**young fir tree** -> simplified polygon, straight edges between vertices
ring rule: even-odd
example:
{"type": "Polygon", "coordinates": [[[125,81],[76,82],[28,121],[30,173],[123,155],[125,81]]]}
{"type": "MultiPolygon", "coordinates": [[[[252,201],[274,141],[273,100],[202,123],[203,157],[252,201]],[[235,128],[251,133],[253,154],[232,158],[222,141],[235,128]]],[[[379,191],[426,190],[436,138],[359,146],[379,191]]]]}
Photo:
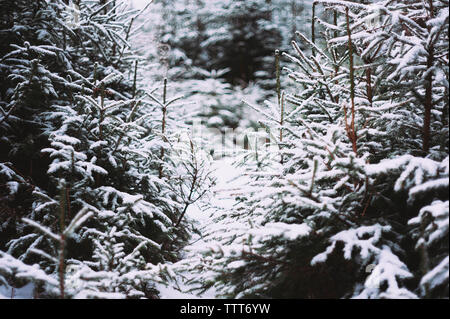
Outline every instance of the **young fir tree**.
{"type": "Polygon", "coordinates": [[[157,38],[159,42],[171,48],[170,61],[170,66],[193,66],[209,70],[230,68],[230,72],[225,75],[226,80],[235,85],[247,83],[256,78],[269,78],[264,70],[272,66],[264,61],[281,42],[281,35],[274,25],[271,13],[273,9],[269,1],[263,0],[241,1],[226,1],[180,0],[178,1],[161,1],[157,2],[160,14],[155,14],[158,24],[157,38]],[[256,74],[259,69],[260,73],[256,74]]]}
{"type": "Polygon", "coordinates": [[[233,213],[218,211],[214,222],[208,229],[202,255],[192,260],[199,272],[192,288],[202,290],[214,286],[220,296],[231,297],[288,298],[387,298],[448,297],[448,136],[444,136],[448,117],[448,69],[448,11],[443,1],[408,1],[406,10],[403,0],[370,3],[324,0],[315,2],[333,12],[333,21],[314,20],[325,28],[321,41],[311,40],[299,33],[301,40],[308,45],[310,51],[301,50],[297,42],[292,43],[295,55],[285,55],[297,65],[295,69],[287,71],[298,87],[293,93],[285,94],[278,86],[276,102],[258,109],[265,118],[261,123],[270,133],[272,145],[267,151],[260,150],[253,167],[252,182],[239,196],[233,213]]]}
{"type": "Polygon", "coordinates": [[[199,107],[199,112],[198,116],[205,120],[207,127],[212,127],[220,129],[227,128],[234,128],[238,127],[239,123],[242,119],[242,107],[240,102],[235,100],[233,94],[233,87],[221,77],[229,71],[229,69],[218,70],[214,70],[210,72],[196,68],[197,73],[203,75],[203,79],[190,81],[192,98],[199,107]]]}
{"type": "MultiPolygon", "coordinates": [[[[166,82],[161,89],[161,99],[152,92],[145,94],[137,82],[138,64],[130,53],[128,40],[139,12],[128,8],[123,2],[107,2],[75,1],[76,6],[68,6],[65,1],[22,1],[13,6],[2,5],[9,25],[4,26],[5,42],[12,45],[1,57],[2,89],[0,128],[2,132],[2,212],[2,226],[8,236],[2,238],[1,249],[25,263],[34,263],[58,282],[59,297],[128,298],[156,297],[158,293],[155,284],[161,269],[156,264],[178,260],[176,250],[189,235],[190,225],[184,216],[187,208],[208,190],[208,175],[194,148],[181,166],[177,160],[169,108],[173,106],[180,108],[179,99],[168,99],[166,82]],[[124,73],[130,70],[133,75],[128,80],[124,73]],[[71,270],[66,278],[66,266],[71,270]]],[[[35,289],[44,296],[55,296],[55,289],[38,285],[35,289]]],[[[19,284],[12,275],[10,286],[19,284]]]]}

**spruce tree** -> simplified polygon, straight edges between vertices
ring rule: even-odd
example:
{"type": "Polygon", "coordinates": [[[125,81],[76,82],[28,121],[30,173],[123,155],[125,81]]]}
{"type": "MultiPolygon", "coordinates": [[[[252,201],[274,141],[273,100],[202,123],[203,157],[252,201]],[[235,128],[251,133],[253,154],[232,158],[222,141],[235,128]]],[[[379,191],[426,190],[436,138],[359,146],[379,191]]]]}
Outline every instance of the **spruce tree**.
{"type": "MultiPolygon", "coordinates": [[[[210,184],[206,160],[199,157],[193,141],[190,145],[190,152],[180,161],[175,145],[178,126],[173,126],[181,112],[170,112],[184,107],[182,98],[168,96],[167,81],[161,87],[149,92],[139,82],[137,58],[130,49],[129,37],[136,29],[134,23],[141,12],[129,9],[125,3],[78,1],[72,6],[63,1],[21,1],[15,6],[4,5],[7,24],[2,33],[9,48],[1,57],[2,87],[0,128],[2,132],[1,184],[2,198],[2,228],[8,236],[2,237],[1,250],[6,250],[5,263],[17,259],[17,263],[35,264],[50,277],[26,277],[40,284],[34,287],[41,297],[82,298],[153,298],[158,296],[157,283],[161,283],[167,267],[156,265],[174,262],[179,258],[178,250],[191,234],[192,227],[185,215],[187,208],[206,193],[210,184]],[[46,287],[41,281],[52,282],[46,287]]],[[[8,284],[14,287],[23,283],[14,270],[8,274],[8,284]]]]}
{"type": "Polygon", "coordinates": [[[448,99],[443,98],[448,87],[448,66],[444,65],[448,52],[447,37],[448,11],[442,1],[410,1],[411,10],[404,10],[404,2],[390,1],[370,4],[346,1],[325,1],[316,1],[316,5],[335,12],[336,18],[332,23],[315,18],[325,29],[320,40],[296,33],[309,49],[303,51],[297,42],[293,42],[293,55],[284,55],[296,64],[295,69],[286,69],[290,78],[296,82],[296,90],[286,93],[279,89],[274,100],[261,107],[252,105],[264,116],[261,124],[269,133],[272,147],[260,149],[247,175],[252,176],[250,185],[242,190],[231,213],[218,211],[206,237],[202,257],[193,259],[200,271],[192,289],[216,288],[219,296],[241,298],[393,298],[448,297],[448,137],[427,140],[424,127],[431,130],[430,136],[441,136],[441,129],[448,119],[448,99]],[[427,111],[430,101],[433,109],[433,125],[427,126],[427,111]],[[419,21],[426,14],[433,19],[419,21]],[[420,42],[423,47],[412,44],[420,42]],[[431,93],[431,100],[425,98],[431,93]]]}

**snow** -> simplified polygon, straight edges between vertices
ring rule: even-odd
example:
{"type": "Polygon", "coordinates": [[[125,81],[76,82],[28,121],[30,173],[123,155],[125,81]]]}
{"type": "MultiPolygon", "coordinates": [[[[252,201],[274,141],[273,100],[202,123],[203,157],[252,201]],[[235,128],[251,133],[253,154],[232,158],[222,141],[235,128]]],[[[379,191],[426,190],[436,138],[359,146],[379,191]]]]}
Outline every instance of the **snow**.
{"type": "Polygon", "coordinates": [[[42,270],[41,270],[37,264],[32,266],[25,264],[19,260],[7,254],[0,251],[0,297],[9,298],[11,297],[11,288],[8,284],[4,285],[5,283],[2,276],[16,276],[16,278],[26,280],[24,281],[29,283],[18,289],[18,292],[13,294],[18,298],[31,298],[33,294],[29,292],[33,289],[33,282],[38,282],[46,284],[50,289],[55,288],[58,284],[57,280],[53,277],[48,275],[42,270]]]}
{"type": "Polygon", "coordinates": [[[10,286],[9,285],[5,286],[0,285],[0,299],[33,299],[34,297],[34,285],[33,283],[29,283],[24,286],[20,288],[14,288],[10,286]]]}
{"type": "Polygon", "coordinates": [[[449,186],[449,181],[448,177],[444,177],[446,178],[442,178],[425,182],[425,183],[412,187],[409,191],[409,197],[414,198],[417,194],[422,193],[435,189],[442,189],[446,187],[448,188],[449,186]]]}
{"type": "Polygon", "coordinates": [[[337,242],[344,242],[344,257],[349,260],[352,258],[352,253],[357,250],[362,259],[367,261],[374,255],[382,253],[377,246],[381,238],[382,232],[389,231],[391,227],[387,226],[382,226],[378,224],[370,226],[362,226],[355,229],[351,229],[340,232],[329,239],[333,243],[326,250],[326,251],[314,257],[311,261],[311,265],[314,265],[325,262],[328,256],[333,252],[337,242]]]}
{"type": "Polygon", "coordinates": [[[44,226],[43,226],[36,222],[27,218],[22,218],[22,221],[37,229],[38,230],[49,237],[50,238],[57,242],[60,240],[60,237],[52,232],[50,229],[44,226]]]}
{"type": "MultiPolygon", "coordinates": [[[[112,17],[105,8],[77,12],[76,30],[86,40],[82,51],[70,36],[64,45],[36,45],[19,24],[12,29],[22,41],[12,45],[0,61],[7,74],[5,101],[1,101],[0,129],[8,131],[29,109],[12,113],[19,100],[40,85],[42,100],[29,102],[33,122],[49,140],[50,147],[39,150],[52,159],[49,165],[38,164],[49,177],[47,190],[39,190],[42,181],[18,163],[0,163],[0,177],[5,188],[5,206],[0,207],[8,213],[20,195],[28,196],[28,185],[34,189],[31,210],[23,215],[19,238],[8,238],[8,255],[0,251],[0,298],[11,296],[10,275],[29,284],[14,291],[17,298],[32,298],[33,283],[44,283],[53,290],[57,284],[56,274],[49,275],[37,266],[24,264],[28,256],[40,257],[56,266],[61,233],[76,240],[91,239],[96,249],[90,261],[71,260],[73,272],[68,276],[76,298],[106,298],[145,297],[138,287],[141,280],[155,284],[162,298],[205,298],[258,295],[284,275],[282,266],[293,261],[317,269],[338,253],[359,272],[347,296],[355,298],[414,298],[427,296],[429,291],[448,283],[449,254],[440,251],[449,231],[449,200],[440,194],[448,188],[449,166],[446,109],[444,96],[448,90],[448,48],[443,28],[448,25],[448,9],[436,4],[436,15],[421,24],[425,5],[419,1],[404,6],[400,1],[374,1],[373,5],[339,0],[317,0],[320,41],[311,41],[307,32],[296,32],[302,43],[292,42],[296,56],[284,54],[290,61],[282,62],[293,83],[273,79],[269,67],[256,71],[257,84],[229,84],[225,79],[237,70],[210,68],[221,64],[228,53],[213,46],[229,45],[236,35],[249,39],[279,30],[283,42],[289,42],[297,22],[295,2],[281,1],[271,20],[257,18],[259,30],[250,27],[253,11],[266,15],[275,1],[182,1],[155,1],[156,10],[166,10],[172,17],[153,12],[139,19],[144,35],[130,25],[138,11],[122,12],[129,3],[143,10],[153,0],[130,0],[112,17]],[[431,149],[422,155],[423,102],[419,95],[426,94],[429,74],[433,75],[431,149]],[[382,84],[382,90],[373,90],[374,100],[368,97],[371,81],[359,76],[349,89],[348,36],[354,41],[357,73],[373,77],[372,85],[382,84]],[[200,137],[179,133],[198,120],[206,123],[212,129],[200,137]],[[63,203],[72,208],[66,229],[57,231],[57,211],[63,203]],[[349,98],[357,105],[357,132],[352,138],[347,119],[349,98]],[[324,248],[311,259],[298,258],[290,250],[312,245],[324,248]],[[218,278],[223,271],[231,276],[250,269],[249,278],[242,278],[243,288],[218,278]],[[339,13],[336,25],[322,21],[324,6],[339,13]],[[181,225],[192,235],[185,247],[179,247],[177,228],[181,225]],[[174,244],[179,262],[170,263],[162,251],[174,244]],[[423,273],[408,265],[418,257],[425,260],[423,273]],[[211,169],[216,184],[208,191],[210,179],[196,176],[211,169]],[[70,197],[64,201],[50,185],[58,183],[70,197]],[[346,35],[344,10],[350,13],[352,35],[346,35]],[[164,263],[153,266],[143,250],[148,250],[164,263]],[[185,43],[197,43],[197,58],[191,58],[185,43]],[[33,109],[35,102],[52,103],[42,114],[33,109]],[[272,87],[272,79],[282,86],[281,103],[272,87]],[[271,148],[254,150],[267,140],[270,131],[271,148]],[[251,151],[240,149],[242,142],[247,135],[251,151]],[[398,208],[407,207],[408,225],[398,208]],[[138,43],[142,56],[127,47],[138,43]],[[94,65],[84,53],[98,54],[94,65]],[[164,77],[163,87],[148,89],[164,77]],[[62,60],[49,69],[46,60],[62,60]],[[192,199],[206,190],[206,195],[199,201],[192,199]],[[414,276],[409,292],[404,283],[414,276]],[[136,65],[135,84],[131,66],[136,65]],[[430,53],[433,65],[426,65],[430,53]],[[77,282],[86,286],[74,288],[77,282]]],[[[29,149],[25,136],[15,139],[13,130],[2,138],[12,153],[23,154],[29,149]]],[[[53,35],[44,28],[36,32],[37,38],[51,44],[53,35]]],[[[273,57],[268,54],[255,61],[273,68],[273,57]]],[[[49,7],[49,19],[62,18],[49,7]]],[[[59,20],[70,35],[74,27],[59,20]]],[[[312,0],[301,11],[310,13],[312,0]]],[[[239,39],[236,49],[247,43],[239,39]]]]}
{"type": "MultiPolygon", "coordinates": [[[[225,212],[231,209],[235,203],[234,199],[232,195],[238,189],[246,185],[249,179],[241,176],[243,168],[237,168],[234,164],[234,159],[231,157],[226,157],[213,162],[212,167],[217,183],[212,189],[213,197],[204,201],[209,201],[208,205],[224,211],[225,212]]],[[[160,292],[160,297],[167,299],[208,299],[216,297],[216,292],[214,288],[211,288],[199,296],[196,293],[188,292],[190,288],[188,281],[194,279],[195,274],[185,274],[184,282],[178,282],[176,286],[168,286],[160,284],[157,287],[160,292]]],[[[212,212],[202,209],[203,205],[199,203],[188,208],[187,217],[197,222],[197,227],[204,234],[211,232],[217,225],[211,223],[210,218],[212,212]]],[[[191,240],[192,244],[188,245],[184,250],[184,260],[188,260],[192,258],[198,258],[200,252],[210,247],[213,243],[205,242],[201,235],[195,235],[191,240]]],[[[296,230],[294,234],[298,235],[299,230],[296,230]]],[[[180,263],[184,263],[183,259],[180,263]]],[[[236,262],[235,266],[239,266],[236,262]]]]}
{"type": "Polygon", "coordinates": [[[291,241],[295,240],[301,237],[304,237],[310,234],[312,230],[311,227],[304,223],[299,225],[300,224],[289,224],[278,222],[276,223],[268,223],[264,225],[264,228],[251,229],[249,233],[255,237],[255,241],[263,241],[271,238],[272,237],[283,237],[291,241]]]}
{"type": "Polygon", "coordinates": [[[131,0],[132,6],[137,9],[141,9],[145,8],[145,6],[149,3],[153,1],[151,0],[131,0]]]}
{"type": "Polygon", "coordinates": [[[410,278],[413,276],[406,266],[396,255],[392,253],[389,247],[384,246],[377,258],[375,266],[371,271],[371,273],[367,278],[364,284],[364,290],[358,295],[352,298],[357,299],[369,299],[373,298],[380,299],[417,299],[418,297],[413,293],[412,293],[405,288],[399,288],[398,279],[410,278]],[[381,292],[381,289],[382,284],[387,284],[387,289],[381,292]]]}
{"type": "Polygon", "coordinates": [[[427,237],[422,239],[421,241],[417,243],[416,248],[420,247],[423,242],[428,246],[429,246],[440,239],[445,238],[445,236],[448,236],[449,230],[449,201],[444,201],[437,200],[421,209],[418,216],[409,220],[408,224],[423,227],[425,233],[427,233],[427,237]]]}
{"type": "Polygon", "coordinates": [[[422,276],[421,285],[422,285],[428,289],[432,289],[437,286],[440,285],[447,283],[448,286],[449,278],[449,256],[446,256],[439,265],[437,265],[434,269],[429,272],[423,277],[422,276]]]}

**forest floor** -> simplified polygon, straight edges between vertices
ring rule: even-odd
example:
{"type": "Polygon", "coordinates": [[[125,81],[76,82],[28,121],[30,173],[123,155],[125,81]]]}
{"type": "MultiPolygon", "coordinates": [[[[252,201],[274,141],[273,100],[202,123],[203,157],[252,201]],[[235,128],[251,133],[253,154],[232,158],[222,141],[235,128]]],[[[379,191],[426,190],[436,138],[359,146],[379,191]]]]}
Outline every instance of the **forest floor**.
{"type": "MultiPolygon", "coordinates": [[[[189,218],[195,221],[201,234],[208,234],[213,228],[217,226],[212,219],[212,215],[225,214],[230,211],[235,203],[234,193],[248,182],[242,172],[243,168],[234,166],[235,157],[224,157],[213,162],[212,167],[216,183],[211,192],[212,195],[196,205],[192,205],[187,212],[189,218]]],[[[195,299],[202,298],[211,299],[216,298],[214,288],[208,290],[200,296],[193,293],[185,292],[189,289],[187,285],[180,283],[179,290],[172,286],[167,287],[163,286],[156,287],[160,292],[161,299],[195,299]]],[[[184,248],[185,258],[189,258],[208,243],[204,241],[201,235],[194,234],[189,244],[184,248]]],[[[188,280],[193,278],[185,278],[188,280]]]]}

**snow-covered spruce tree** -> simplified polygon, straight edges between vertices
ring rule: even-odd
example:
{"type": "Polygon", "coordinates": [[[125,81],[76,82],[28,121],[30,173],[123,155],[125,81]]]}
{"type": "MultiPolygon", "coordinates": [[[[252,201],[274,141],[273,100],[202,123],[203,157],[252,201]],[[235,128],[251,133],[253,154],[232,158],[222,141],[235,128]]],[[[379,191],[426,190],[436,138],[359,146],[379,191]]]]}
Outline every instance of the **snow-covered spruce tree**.
{"type": "MultiPolygon", "coordinates": [[[[433,158],[442,159],[448,152],[448,70],[446,63],[448,33],[446,29],[448,22],[448,16],[445,10],[446,1],[427,1],[423,2],[411,1],[393,3],[381,1],[370,5],[351,3],[354,10],[350,12],[354,20],[359,22],[352,31],[354,38],[356,59],[361,63],[372,67],[363,67],[365,72],[360,75],[366,77],[366,101],[361,101],[367,105],[361,110],[369,123],[376,121],[385,137],[381,142],[377,151],[379,158],[387,157],[382,150],[388,150],[389,154],[411,152],[420,155],[426,154],[430,147],[431,140],[434,139],[434,149],[429,150],[433,158]],[[378,96],[394,99],[403,103],[394,109],[388,105],[382,105],[374,99],[378,96]],[[418,134],[422,136],[422,140],[417,139],[418,134]]],[[[346,35],[333,39],[332,43],[342,45],[347,41],[346,35]]],[[[324,4],[333,4],[333,1],[323,1],[324,4]]]]}
{"type": "Polygon", "coordinates": [[[281,42],[281,35],[273,23],[271,12],[273,8],[269,1],[263,0],[240,1],[196,0],[186,0],[168,1],[164,0],[157,3],[161,12],[160,16],[158,40],[162,43],[171,46],[171,65],[174,66],[182,64],[199,67],[207,70],[231,68],[225,77],[228,81],[236,85],[248,82],[256,78],[269,78],[264,70],[272,66],[264,61],[281,42]],[[260,74],[255,73],[259,70],[260,74]]]}
{"type": "MultiPolygon", "coordinates": [[[[1,120],[2,140],[2,160],[9,169],[16,173],[12,180],[18,185],[13,189],[7,189],[2,204],[9,213],[4,216],[3,227],[12,231],[3,239],[2,250],[6,241],[29,232],[18,223],[20,218],[24,216],[32,217],[35,199],[32,193],[45,195],[56,192],[56,187],[50,181],[46,173],[49,159],[41,153],[41,149],[48,146],[48,136],[55,127],[45,120],[44,114],[52,109],[52,104],[61,105],[73,102],[73,93],[81,90],[82,86],[69,81],[70,73],[76,68],[86,76],[94,70],[93,63],[87,63],[90,59],[102,61],[92,52],[87,56],[94,34],[107,23],[107,17],[98,18],[98,13],[93,14],[96,5],[77,2],[83,9],[72,16],[70,9],[63,1],[17,1],[13,3],[2,1],[2,20],[2,36],[5,44],[2,48],[1,66],[2,72],[2,116],[1,120]],[[78,60],[84,54],[85,56],[82,63],[78,60]],[[91,20],[97,21],[94,27],[91,20]],[[22,180],[17,180],[17,176],[21,176],[22,180]],[[78,21],[72,21],[75,16],[78,21]]],[[[29,234],[27,245],[42,241],[36,234],[29,234]]],[[[12,175],[8,173],[2,176],[7,185],[12,175]]],[[[25,253],[24,259],[32,257],[25,253]]],[[[105,40],[101,45],[109,46],[105,40]]],[[[113,27],[118,31],[120,24],[113,27]]],[[[47,223],[51,217],[46,215],[47,223]]],[[[123,21],[123,30],[127,21],[123,21]]],[[[93,92],[86,88],[86,92],[93,92]]]]}
{"type": "MultiPolygon", "coordinates": [[[[383,58],[381,66],[375,67],[373,72],[382,74],[388,84],[386,88],[390,91],[398,92],[397,102],[402,103],[400,108],[385,112],[387,116],[383,122],[389,123],[389,118],[398,127],[394,130],[385,124],[390,141],[395,141],[396,149],[402,151],[394,155],[405,153],[425,157],[421,158],[408,156],[402,157],[395,163],[399,166],[398,173],[393,175],[396,181],[387,179],[394,191],[406,199],[405,218],[409,218],[410,236],[406,238],[414,243],[414,247],[419,256],[418,268],[410,258],[408,265],[419,282],[419,286],[415,291],[419,296],[425,298],[448,297],[448,252],[448,183],[448,111],[449,107],[448,30],[448,1],[398,1],[377,3],[371,6],[372,17],[376,16],[376,25],[372,34],[366,35],[364,41],[366,48],[362,55],[363,60],[377,51],[383,58]]],[[[362,296],[370,295],[373,291],[363,291],[362,296]]],[[[386,170],[392,175],[392,168],[386,170]]],[[[392,201],[399,200],[391,196],[392,201]]],[[[386,171],[382,176],[386,178],[386,171]]]]}
{"type": "MultiPolygon", "coordinates": [[[[19,260],[5,253],[0,251],[0,286],[8,286],[12,282],[24,284],[32,281],[37,286],[45,287],[42,289],[56,295],[58,294],[58,281],[54,277],[50,276],[38,267],[25,264],[19,260]]],[[[4,296],[0,293],[0,298],[13,298],[10,296],[4,296]]],[[[39,297],[36,294],[35,297],[39,297]]]]}
{"type": "Polygon", "coordinates": [[[281,36],[272,21],[270,2],[263,0],[254,0],[250,1],[220,1],[211,6],[215,13],[208,16],[205,24],[209,26],[206,35],[206,40],[202,42],[202,47],[206,49],[212,64],[210,68],[221,69],[228,67],[232,70],[225,76],[231,83],[238,84],[242,81],[246,83],[257,78],[264,79],[268,78],[267,74],[257,74],[257,70],[263,72],[266,70],[270,71],[272,64],[267,62],[267,58],[271,56],[271,52],[277,47],[281,41],[281,36]]]}
{"type": "Polygon", "coordinates": [[[189,92],[188,99],[197,106],[197,116],[204,121],[207,126],[223,130],[230,129],[235,129],[239,127],[249,127],[256,119],[250,116],[246,116],[244,105],[241,98],[244,98],[255,103],[263,101],[269,93],[253,82],[243,88],[239,86],[233,86],[227,82],[223,77],[230,69],[208,71],[195,67],[191,69],[197,78],[183,81],[180,85],[184,85],[189,92]]]}
{"type": "MultiPolygon", "coordinates": [[[[413,38],[426,31],[413,18],[405,16],[404,3],[399,1],[378,2],[371,4],[332,0],[316,2],[337,13],[334,23],[318,20],[325,28],[323,47],[298,34],[310,49],[309,54],[293,42],[295,56],[287,56],[297,64],[296,70],[287,70],[299,89],[285,96],[279,89],[276,103],[267,102],[267,108],[259,108],[264,116],[263,126],[269,129],[275,145],[265,153],[265,165],[255,165],[251,185],[238,196],[235,210],[231,213],[218,212],[215,221],[206,235],[207,247],[199,257],[192,260],[200,274],[193,288],[204,289],[214,286],[222,297],[272,297],[311,298],[326,297],[387,298],[448,297],[448,140],[442,144],[442,138],[429,139],[429,146],[423,154],[424,135],[418,129],[414,135],[398,128],[411,126],[411,120],[426,114],[423,107],[429,81],[417,82],[412,79],[422,76],[439,75],[433,82],[432,114],[437,126],[430,126],[431,136],[440,136],[440,131],[433,131],[433,127],[443,128],[448,121],[448,100],[444,99],[448,91],[448,67],[435,61],[448,59],[447,34],[439,31],[448,29],[448,11],[443,1],[426,2],[410,1],[411,8],[424,15],[431,9],[435,18],[423,23],[429,27],[432,42],[422,41],[424,47],[433,42],[438,49],[433,65],[422,69],[420,55],[409,53],[411,60],[398,58],[413,50],[413,38]],[[398,76],[401,72],[397,65],[403,62],[410,66],[400,82],[398,76]],[[402,41],[393,41],[397,34],[388,29],[397,22],[402,41]],[[371,23],[374,17],[381,17],[379,26],[371,23]],[[399,70],[396,74],[385,70],[393,67],[399,70]]],[[[426,58],[431,51],[419,50],[426,58]]]]}
{"type": "Polygon", "coordinates": [[[17,182],[16,187],[10,188],[2,186],[2,208],[8,214],[2,214],[2,230],[1,247],[3,250],[7,241],[18,233],[15,224],[32,205],[31,194],[37,183],[44,185],[48,184],[48,179],[42,166],[48,165],[48,160],[40,156],[40,149],[47,145],[46,139],[39,135],[42,131],[39,119],[39,112],[48,109],[49,101],[57,97],[57,86],[64,87],[64,82],[59,86],[60,77],[57,72],[65,62],[66,57],[54,43],[58,42],[57,34],[46,32],[48,22],[56,26],[56,12],[43,1],[1,1],[1,39],[0,78],[1,82],[0,129],[1,133],[0,152],[0,161],[21,178],[20,182],[4,169],[2,176],[2,185],[6,185],[10,182],[17,182]]]}
{"type": "MultiPolygon", "coordinates": [[[[2,239],[2,249],[26,263],[38,263],[44,271],[59,280],[59,295],[67,297],[124,297],[133,298],[158,296],[154,284],[160,271],[153,266],[178,257],[175,249],[189,235],[189,224],[183,216],[188,206],[204,193],[208,185],[204,179],[203,162],[196,162],[197,157],[191,155],[180,169],[172,158],[167,112],[167,107],[175,100],[155,101],[137,89],[136,76],[137,68],[131,63],[127,40],[138,12],[128,10],[122,2],[101,3],[88,1],[78,1],[75,9],[67,7],[64,1],[39,1],[28,7],[30,1],[22,1],[12,8],[8,17],[11,24],[3,34],[14,34],[20,38],[1,58],[2,74],[8,77],[9,83],[2,79],[2,145],[2,200],[2,224],[8,236],[2,239]],[[66,231],[80,212],[89,216],[77,230],[66,231]],[[78,276],[86,283],[74,288],[72,279],[78,276]],[[121,71],[133,70],[135,74],[128,81],[121,71]],[[66,265],[70,270],[70,275],[64,279],[66,265]],[[186,185],[190,185],[190,192],[186,194],[186,185]],[[69,10],[76,10],[72,17],[69,10]],[[173,174],[178,168],[178,176],[173,174]]],[[[54,292],[37,286],[38,291],[54,297],[54,292]]],[[[13,280],[8,284],[19,284],[13,280]]]]}
{"type": "MultiPolygon", "coordinates": [[[[372,154],[371,163],[377,162],[382,158],[399,157],[390,164],[385,160],[385,171],[379,167],[373,171],[368,167],[369,174],[376,178],[373,186],[380,187],[378,192],[395,202],[403,204],[392,207],[401,213],[400,223],[404,224],[408,218],[414,217],[405,229],[410,232],[404,239],[404,246],[407,254],[403,260],[411,271],[415,280],[420,281],[418,287],[413,290],[419,297],[448,297],[448,275],[442,275],[442,269],[448,268],[448,210],[448,200],[448,10],[446,1],[377,2],[371,5],[353,6],[354,21],[361,21],[362,28],[354,30],[357,55],[369,68],[365,67],[367,107],[361,107],[361,112],[366,118],[368,130],[366,136],[372,154]],[[377,102],[377,96],[396,102],[392,104],[377,102]],[[413,241],[418,257],[406,246],[413,241]],[[403,154],[410,154],[426,158],[418,158],[403,154]],[[376,75],[372,81],[368,80],[371,75],[376,75]],[[420,260],[417,265],[415,257],[420,260]],[[430,216],[427,221],[424,215],[430,216]],[[394,166],[397,173],[393,174],[394,166]]],[[[364,289],[359,297],[391,296],[388,289],[381,295],[379,289],[364,289]]],[[[388,271],[380,264],[368,280],[378,275],[380,283],[388,271]]],[[[346,40],[335,38],[335,43],[346,40]]]]}
{"type": "MultiPolygon", "coordinates": [[[[49,123],[43,120],[42,113],[50,110],[53,103],[63,103],[71,99],[72,90],[80,89],[80,85],[73,85],[62,76],[73,68],[70,57],[62,48],[68,43],[63,40],[64,30],[68,29],[63,16],[63,12],[65,5],[61,2],[37,1],[39,2],[21,1],[11,5],[2,2],[2,7],[8,15],[6,20],[9,24],[4,31],[6,43],[12,44],[4,46],[10,51],[2,56],[2,70],[11,82],[4,85],[5,95],[1,97],[5,104],[4,116],[2,122],[5,134],[2,143],[2,154],[7,157],[1,160],[8,161],[5,165],[17,174],[16,178],[17,188],[11,190],[3,202],[7,210],[13,211],[14,215],[6,215],[6,220],[3,226],[13,230],[13,235],[4,238],[5,241],[30,233],[30,229],[24,231],[19,222],[20,217],[27,215],[31,217],[29,211],[33,209],[35,199],[31,193],[40,194],[46,198],[47,191],[54,191],[55,187],[50,183],[46,174],[48,159],[43,160],[41,149],[48,145],[46,133],[53,129],[49,123]],[[17,177],[21,174],[22,180],[17,183],[17,177]],[[43,186],[46,190],[42,190],[37,185],[43,186]],[[20,204],[14,205],[20,199],[20,204]]],[[[26,246],[32,243],[34,247],[43,240],[42,236],[35,234],[28,234],[26,246]]],[[[21,257],[28,262],[37,260],[25,252],[21,257]]],[[[3,176],[7,181],[10,177],[8,174],[3,176]]],[[[46,216],[47,221],[51,216],[46,216]]]]}
{"type": "Polygon", "coordinates": [[[182,65],[187,66],[207,67],[208,57],[205,55],[206,51],[202,48],[201,43],[205,38],[205,15],[209,13],[205,11],[205,0],[171,1],[163,0],[154,4],[158,7],[159,15],[158,26],[157,24],[158,32],[157,37],[160,42],[171,47],[171,67],[182,65]]]}
{"type": "Polygon", "coordinates": [[[229,69],[207,71],[196,68],[196,73],[203,75],[203,79],[190,81],[192,97],[198,106],[199,108],[199,116],[205,121],[207,126],[221,129],[224,128],[236,128],[242,118],[242,102],[234,100],[233,91],[233,87],[223,79],[224,74],[229,73],[229,69]]]}
{"type": "Polygon", "coordinates": [[[208,171],[204,168],[205,160],[199,158],[191,141],[189,154],[180,158],[181,149],[173,146],[177,138],[172,131],[174,119],[169,116],[171,107],[180,107],[179,98],[168,99],[165,81],[160,99],[155,92],[146,93],[149,99],[122,101],[110,101],[102,97],[105,86],[118,77],[113,74],[98,83],[101,88],[99,103],[88,96],[76,96],[80,101],[80,115],[69,114],[62,128],[60,138],[56,134],[52,147],[42,151],[51,153],[55,160],[48,171],[60,177],[63,173],[66,184],[73,185],[70,189],[74,199],[69,208],[95,212],[87,225],[71,237],[84,248],[83,255],[91,258],[73,255],[67,260],[70,270],[67,286],[67,292],[78,298],[150,298],[157,296],[155,284],[164,282],[160,275],[167,269],[154,266],[159,263],[178,260],[176,249],[189,237],[190,227],[185,218],[187,208],[205,194],[209,184],[208,171]],[[67,136],[67,128],[85,127],[86,131],[83,137],[87,140],[78,142],[74,138],[67,136]],[[121,120],[120,108],[124,109],[129,104],[131,108],[121,120]],[[86,149],[77,150],[78,146],[86,145],[86,149]],[[93,157],[88,163],[86,154],[93,157]]]}
{"type": "Polygon", "coordinates": [[[290,41],[292,41],[296,31],[299,31],[306,34],[309,34],[309,27],[310,25],[308,19],[310,19],[311,5],[311,1],[285,0],[271,0],[272,8],[272,14],[273,20],[283,37],[282,49],[289,49],[290,45],[290,41]]]}

